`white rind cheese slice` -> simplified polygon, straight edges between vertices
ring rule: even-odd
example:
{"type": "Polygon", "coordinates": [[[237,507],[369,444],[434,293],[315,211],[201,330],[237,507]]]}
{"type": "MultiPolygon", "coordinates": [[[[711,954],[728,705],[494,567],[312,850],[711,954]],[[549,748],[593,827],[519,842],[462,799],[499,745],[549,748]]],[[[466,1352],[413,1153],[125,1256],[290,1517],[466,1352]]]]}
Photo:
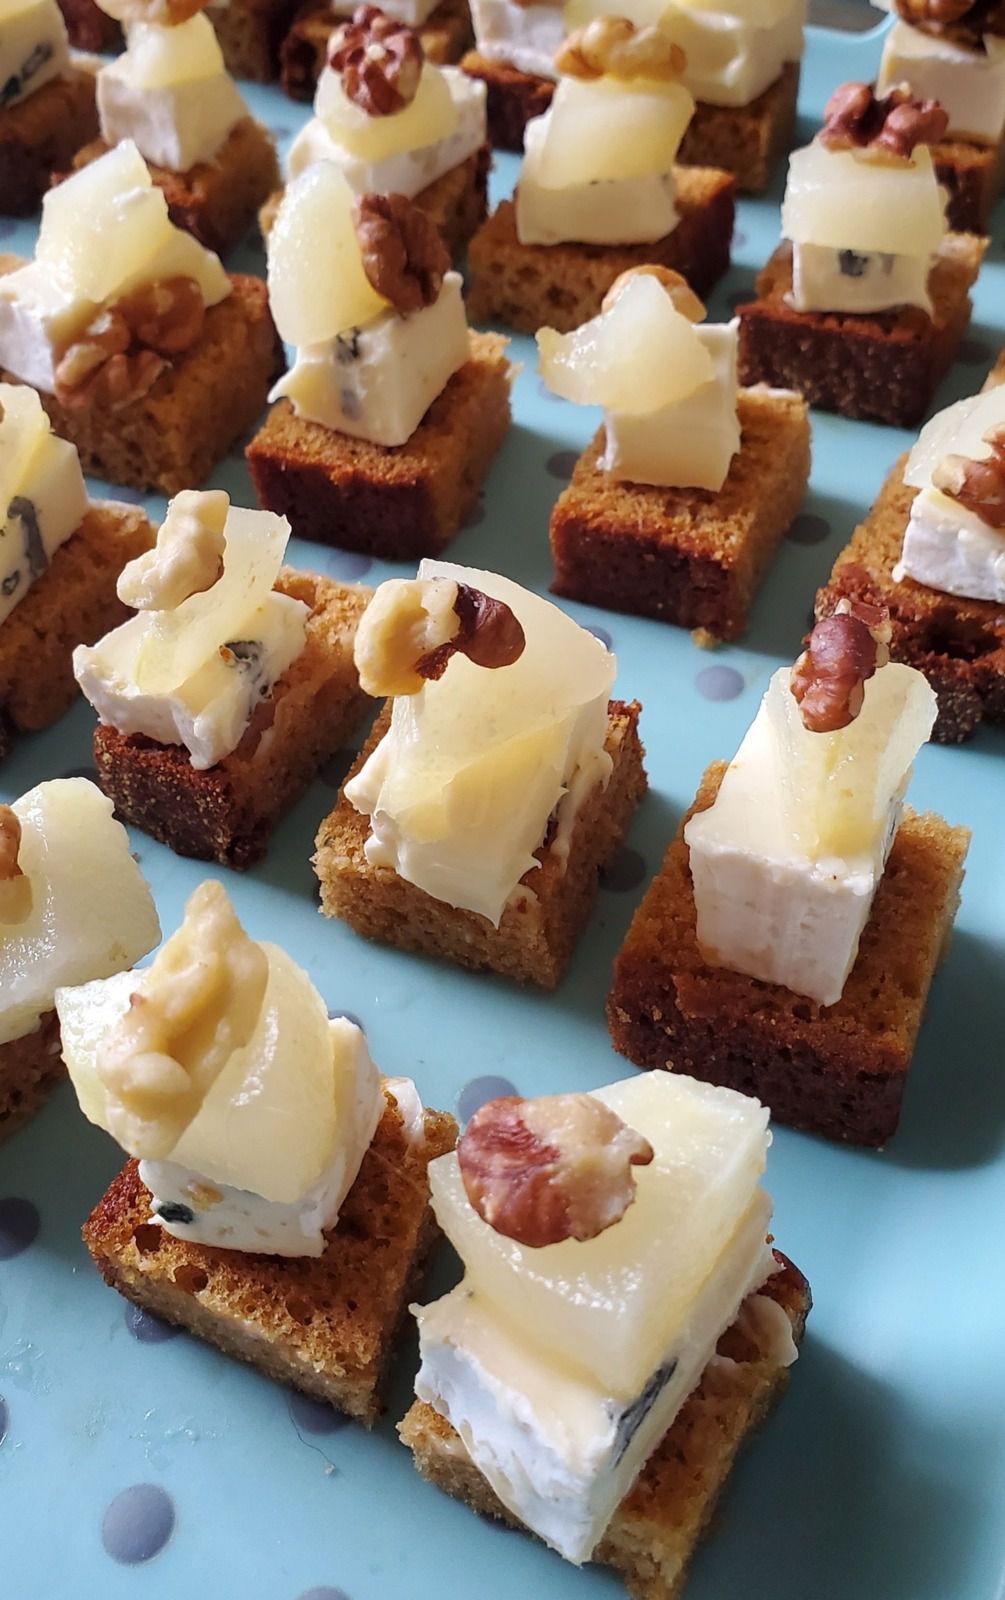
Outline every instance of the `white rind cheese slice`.
{"type": "Polygon", "coordinates": [[[146,161],[176,173],[188,173],[195,165],[211,162],[237,123],[248,115],[247,105],[225,68],[223,56],[210,23],[201,13],[172,28],[150,23],[134,24],[129,30],[126,51],[98,72],[97,99],[102,137],[110,146],[131,138],[146,161]]]}
{"type": "Polygon", "coordinates": [[[674,487],[695,487],[719,492],[742,441],[737,412],[737,362],[738,320],[728,324],[696,327],[697,337],[711,358],[712,377],[685,398],[643,415],[605,411],[605,449],[599,465],[616,478],[635,483],[674,487]]]}
{"type": "Polygon", "coordinates": [[[88,499],[75,447],[51,433],[49,423],[36,394],[28,388],[0,384],[0,407],[4,413],[0,425],[0,625],[46,569],[57,549],[79,528],[88,510],[88,499]]]}
{"type": "Polygon", "coordinates": [[[986,34],[981,51],[942,38],[934,37],[896,18],[886,35],[876,88],[877,95],[884,96],[896,85],[907,82],[916,98],[937,100],[950,118],[947,137],[996,146],[1005,131],[1005,39],[986,34]]]}

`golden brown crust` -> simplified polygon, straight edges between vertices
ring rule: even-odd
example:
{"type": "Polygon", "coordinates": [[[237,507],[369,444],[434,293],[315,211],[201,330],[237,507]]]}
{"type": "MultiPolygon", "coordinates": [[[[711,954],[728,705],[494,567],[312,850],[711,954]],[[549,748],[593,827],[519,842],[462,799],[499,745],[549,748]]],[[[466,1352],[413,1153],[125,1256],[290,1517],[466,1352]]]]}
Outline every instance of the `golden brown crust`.
{"type": "Polygon", "coordinates": [[[66,1075],[61,1053],[59,1024],[56,1012],[51,1010],[43,1014],[38,1027],[29,1034],[0,1046],[0,1140],[11,1135],[37,1111],[51,1091],[66,1075]]]}
{"type": "MultiPolygon", "coordinates": [[[[781,1365],[755,1320],[748,1322],[742,1309],[736,1323],[720,1338],[717,1354],[611,1521],[593,1559],[618,1571],[634,1600],[678,1600],[692,1558],[710,1522],[740,1446],[761,1423],[785,1390],[790,1369],[781,1365]]],[[[434,1484],[479,1512],[519,1528],[470,1459],[453,1428],[428,1405],[416,1400],[398,1428],[404,1443],[412,1450],[418,1470],[434,1484]]],[[[797,1268],[776,1250],[780,1269],[759,1292],[777,1302],[788,1318],[796,1344],[800,1344],[812,1301],[808,1284],[797,1268]]]]}
{"type": "MultiPolygon", "coordinates": [[[[310,0],[301,9],[283,42],[281,54],[281,80],[284,91],[294,100],[309,101],[313,96],[318,78],[325,64],[328,38],[345,15],[337,16],[329,5],[317,6],[317,0],[310,0]]],[[[440,65],[458,62],[472,41],[471,17],[466,0],[442,0],[416,30],[426,59],[440,65]]]]}
{"type": "Polygon", "coordinates": [[[904,536],[916,491],[903,483],[906,454],[894,465],[873,507],[837,558],[827,584],[817,593],[816,615],[828,615],[842,597],[887,607],[892,629],[891,656],[924,672],[939,700],[939,713],[932,737],[943,742],[958,742],[971,736],[980,722],[1005,723],[1005,613],[1000,604],[951,596],[906,577],[895,583],[892,573],[901,555],[904,536]]]}
{"type": "Polygon", "coordinates": [[[233,76],[259,82],[271,82],[278,77],[281,46],[293,20],[296,9],[296,0],[229,0],[225,3],[213,4],[211,0],[206,13],[214,28],[222,50],[226,67],[233,76]]]}
{"type": "Polygon", "coordinates": [[[0,627],[0,722],[16,730],[33,731],[49,725],[69,708],[78,692],[72,669],[72,650],[79,644],[92,644],[131,614],[116,596],[116,583],[123,566],[152,546],[155,533],[141,509],[112,502],[92,503],[79,529],[56,551],[48,567],[0,627]]]}
{"type": "MultiPolygon", "coordinates": [[[[267,130],[249,116],[237,123],[211,162],[199,164],[182,174],[151,165],[149,169],[156,185],[165,193],[171,220],[216,253],[226,253],[242,236],[281,180],[274,144],[267,130]]],[[[75,172],[106,154],[109,147],[99,138],[79,149],[72,163],[75,172]]]]}
{"type": "MultiPolygon", "coordinates": [[[[596,788],[581,807],[574,825],[565,872],[556,854],[543,845],[534,858],[540,863],[520,880],[524,893],[507,906],[497,930],[480,914],[450,907],[399,877],[392,869],[372,866],[363,852],[370,830],[369,819],[355,810],[341,790],[336,807],[320,827],[314,864],[321,886],[323,914],[342,918],[362,935],[427,955],[441,957],[475,969],[489,969],[516,980],[552,988],[558,983],[594,903],[599,870],[615,851],[646,788],[642,746],[638,736],[639,703],[610,702],[607,748],[615,763],[607,789],[596,788]]],[[[387,729],[390,713],[386,706],[346,781],[353,777],[387,729]]]]}
{"type": "Polygon", "coordinates": [[[310,606],[305,647],[269,697],[260,703],[238,748],[211,769],[195,770],[183,746],[165,746],[138,735],[124,736],[105,724],[96,728],[94,750],[99,780],[122,818],[183,854],[243,869],[262,857],[275,824],[311,782],[319,769],[351,736],[372,703],[361,690],[353,658],[353,639],[371,591],[292,569],[281,570],[276,589],[310,606]]]}
{"type": "Polygon", "coordinates": [[[727,764],[709,766],[695,799],[636,913],[617,958],[607,1018],[615,1048],[640,1066],[676,1070],[751,1094],[770,1107],[776,1120],[846,1142],[881,1146],[893,1135],[931,981],[949,938],[958,904],[970,831],[950,825],[934,814],[904,813],[860,943],[858,956],[838,1004],[825,1008],[784,988],[706,963],[698,949],[688,847],[682,834],[690,816],[712,805],[727,764]]]}
{"type": "Polygon", "coordinates": [[[679,271],[698,295],[703,298],[728,268],[735,209],[735,182],[729,174],[709,169],[676,167],[678,222],[670,234],[653,243],[628,246],[604,246],[568,243],[543,246],[521,244],[517,236],[513,201],[503,201],[471,240],[469,252],[470,284],[467,309],[473,322],[498,321],[531,334],[544,325],[567,333],[599,313],[604,296],[621,273],[635,266],[654,263],[679,271]]]}
{"type": "Polygon", "coordinates": [[[67,167],[80,146],[95,138],[98,132],[94,73],[75,68],[64,77],[50,81],[18,104],[0,111],[0,214],[22,216],[34,213],[49,185],[52,172],[67,167]]]}
{"type": "Polygon", "coordinates": [[[391,448],[350,437],[297,417],[286,399],[274,406],[245,452],[260,505],[287,516],[296,535],[390,559],[407,560],[438,554],[456,533],[475,504],[482,483],[510,425],[510,389],[513,373],[506,356],[507,341],[497,334],[471,332],[471,359],[455,373],[405,445],[391,448]]]}
{"type": "Polygon", "coordinates": [[[176,1239],[151,1220],[149,1192],[140,1181],[137,1162],[129,1161],[96,1206],[83,1229],[84,1240],[104,1280],[136,1304],[184,1328],[281,1382],[288,1383],[372,1426],[379,1413],[381,1391],[394,1341],[438,1232],[429,1202],[427,1162],[454,1147],[458,1127],[449,1114],[426,1110],[422,1143],[409,1143],[393,1096],[389,1096],[382,1120],[321,1258],[280,1258],[202,1246],[176,1239]]]}
{"type": "Polygon", "coordinates": [[[800,390],[811,404],[849,416],[908,426],[918,423],[927,409],[939,380],[954,358],[972,309],[968,292],[978,273],[988,241],[969,234],[948,234],[936,259],[929,281],[934,316],[912,307],[872,314],[798,312],[787,301],[792,282],[791,244],[780,244],[757,279],[757,300],[737,308],[740,319],[739,361],[741,383],[763,383],[800,390]]]}
{"type": "Polygon", "coordinates": [[[746,627],[750,604],[771,559],[803,499],[810,468],[810,426],[806,405],[800,396],[755,390],[740,391],[737,405],[743,440],[721,491],[663,489],[618,481],[598,466],[605,446],[603,427],[578,461],[571,481],[552,510],[550,537],[555,566],[554,593],[611,609],[649,616],[690,628],[703,627],[719,639],[736,638],[746,627]]]}

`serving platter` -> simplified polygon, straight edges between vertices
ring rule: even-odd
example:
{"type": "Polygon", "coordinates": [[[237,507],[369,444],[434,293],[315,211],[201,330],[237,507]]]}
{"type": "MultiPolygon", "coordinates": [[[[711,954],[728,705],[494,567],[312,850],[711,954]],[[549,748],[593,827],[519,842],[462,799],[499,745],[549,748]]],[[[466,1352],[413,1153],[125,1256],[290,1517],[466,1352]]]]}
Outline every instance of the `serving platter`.
{"type": "MultiPolygon", "coordinates": [[[[974,830],[962,906],[950,954],[936,980],[897,1139],[882,1153],[847,1150],[779,1128],[768,1172],[778,1243],[810,1276],[816,1302],[804,1351],[782,1407],[743,1458],[686,1590],[694,1600],[1001,1600],[1005,1567],[1005,1274],[1005,1054],[1003,1050],[1005,737],[984,731],[967,747],[922,750],[910,799],[974,830]]],[[[514,1600],[515,1595],[581,1600],[622,1592],[609,1574],[571,1568],[531,1540],[484,1523],[419,1480],[393,1426],[407,1408],[416,1364],[412,1339],[401,1345],[385,1421],[371,1434],[130,1309],[97,1278],[79,1237],[80,1225],[121,1162],[113,1143],[83,1120],[64,1086],[32,1124],[0,1149],[0,1591],[6,1600],[184,1600],[209,1593],[219,1600],[514,1600]]],[[[425,1101],[466,1114],[508,1084],[527,1094],[597,1086],[634,1071],[610,1046],[602,1013],[615,949],[707,762],[733,754],[773,670],[796,653],[818,585],[910,435],[814,413],[812,491],[755,604],[752,629],[739,645],[707,653],[678,629],[569,603],[568,611],[610,640],[619,660],[618,693],[641,700],[651,791],[604,883],[595,913],[560,989],[546,996],[368,944],[318,915],[311,845],[349,758],[343,751],[281,826],[265,864],[246,876],[219,870],[250,933],[282,943],[309,971],[331,1007],[359,1018],[382,1071],[414,1075],[425,1101]]],[[[548,512],[598,417],[551,397],[537,379],[533,341],[515,338],[514,426],[488,481],[484,503],[450,550],[451,560],[498,570],[544,593],[549,584],[548,512]]],[[[937,399],[940,406],[978,389],[1005,339],[1005,267],[1000,206],[967,340],[937,399]]],[[[811,135],[829,91],[843,79],[873,77],[884,25],[859,34],[811,26],[800,97],[801,143],[811,135]]],[[[81,704],[52,730],[22,743],[0,771],[2,801],[47,778],[91,771],[92,712],[81,704]]],[[[744,299],[777,238],[782,173],[766,199],[740,201],[732,271],[709,301],[713,319],[744,299]]],[[[136,834],[132,840],[168,933],[177,925],[186,897],[209,871],[136,834]]],[[[292,564],[371,584],[408,569],[295,540],[292,564]]],[[[285,147],[310,112],[273,89],[246,87],[248,101],[285,147]]],[[[211,480],[240,504],[255,503],[239,450],[211,480]]],[[[0,223],[2,249],[29,253],[35,225],[0,223]]],[[[430,1293],[455,1282],[458,1266],[445,1248],[436,1259],[430,1293]]],[[[227,264],[263,274],[264,256],[250,240],[227,264]]],[[[511,191],[517,161],[496,158],[494,197],[511,191]]]]}

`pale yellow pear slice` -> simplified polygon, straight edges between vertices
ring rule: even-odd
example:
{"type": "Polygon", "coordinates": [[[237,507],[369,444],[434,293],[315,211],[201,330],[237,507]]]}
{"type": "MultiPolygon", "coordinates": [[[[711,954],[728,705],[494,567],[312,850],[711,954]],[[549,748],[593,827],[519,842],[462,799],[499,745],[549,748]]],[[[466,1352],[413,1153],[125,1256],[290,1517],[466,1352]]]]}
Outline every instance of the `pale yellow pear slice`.
{"type": "Polygon", "coordinates": [[[583,81],[569,78],[559,81],[549,113],[533,178],[544,188],[554,188],[669,173],[694,109],[694,99],[680,83],[639,81],[628,83],[610,79],[583,81]]]}
{"type": "Polygon", "coordinates": [[[117,286],[131,276],[169,239],[172,230],[163,193],[154,187],[146,165],[132,141],[125,141],[60,185],[47,191],[35,258],[75,286],[80,294],[100,304],[117,286]]]}
{"type": "Polygon", "coordinates": [[[436,66],[428,62],[423,65],[416,94],[410,103],[399,111],[383,116],[370,115],[345,94],[340,75],[327,68],[320,77],[314,110],[337,141],[354,156],[366,161],[378,161],[396,153],[416,151],[451,137],[458,127],[459,115],[446,78],[436,66]]]}
{"type": "Polygon", "coordinates": [[[211,23],[204,14],[198,14],[173,27],[152,23],[135,23],[127,29],[128,56],[131,82],[140,87],[153,89],[216,76],[225,70],[222,51],[211,23]]]}
{"type": "Polygon", "coordinates": [[[27,386],[0,384],[0,532],[3,528],[9,506],[25,476],[36,453],[49,435],[50,426],[37,392],[27,386]]]}
{"type": "Polygon", "coordinates": [[[877,161],[858,151],[831,151],[816,141],[791,155],[781,218],[783,236],[790,240],[832,249],[923,256],[937,251],[946,231],[943,191],[938,186],[929,147],[917,146],[910,163],[877,161]]]}
{"type": "Polygon", "coordinates": [[[493,1313],[524,1341],[543,1349],[565,1368],[587,1372],[611,1396],[627,1399],[638,1394],[686,1327],[690,1306],[752,1202],[766,1160],[768,1112],[757,1102],[732,1091],[700,1083],[676,1073],[646,1073],[596,1091],[598,1097],[653,1144],[653,1164],[635,1169],[637,1197],[620,1221],[593,1240],[531,1249],[499,1234],[482,1221],[466,1198],[456,1154],[437,1159],[429,1167],[434,1208],[439,1222],[463,1260],[471,1288],[491,1302],[493,1313]]]}
{"type": "Polygon", "coordinates": [[[367,324],[387,309],[388,302],[374,290],[365,274],[352,219],[352,191],[336,163],[316,162],[288,185],[268,242],[268,279],[270,304],[281,338],[296,346],[316,345],[352,328],[367,324]]]}
{"type": "Polygon", "coordinates": [[[942,410],[925,425],[910,453],[904,475],[904,482],[914,488],[925,488],[930,485],[933,471],[948,454],[956,454],[975,460],[987,459],[992,449],[983,436],[990,429],[1005,422],[1005,385],[999,385],[983,393],[962,400],[942,410]]]}
{"type": "Polygon", "coordinates": [[[579,404],[596,404],[618,413],[648,414],[684,398],[714,376],[712,359],[691,322],[678,311],[656,277],[641,274],[627,283],[611,307],[567,335],[545,327],[537,333],[542,378],[557,395],[579,404]]]}

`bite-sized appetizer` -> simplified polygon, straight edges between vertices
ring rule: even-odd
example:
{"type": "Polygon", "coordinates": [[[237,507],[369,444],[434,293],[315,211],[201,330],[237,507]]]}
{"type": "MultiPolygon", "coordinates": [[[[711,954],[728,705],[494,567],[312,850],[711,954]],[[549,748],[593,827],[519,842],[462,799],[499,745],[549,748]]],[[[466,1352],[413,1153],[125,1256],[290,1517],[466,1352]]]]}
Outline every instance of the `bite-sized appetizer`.
{"type": "Polygon", "coordinates": [[[46,194],[34,261],[0,256],[0,375],[38,389],[56,432],[76,445],[83,468],[116,483],[173,493],[202,481],[261,412],[279,355],[264,283],[250,276],[228,276],[217,256],[172,224],[163,192],[157,187],[135,145],[127,140],[46,194]]]}
{"type": "Polygon", "coordinates": [[[33,1114],[53,1085],[63,1077],[59,1023],[54,1008],[56,991],[63,984],[84,984],[121,973],[148,952],[160,939],[159,923],[150,891],[132,856],[126,831],[113,816],[111,803],[87,779],[73,778],[41,783],[10,805],[0,805],[0,1138],[10,1134],[33,1114]]]}
{"type": "Polygon", "coordinates": [[[206,6],[206,13],[219,40],[227,70],[236,78],[268,83],[278,76],[280,48],[297,9],[297,0],[208,0],[157,0],[103,0],[100,8],[96,0],[59,0],[72,43],[81,50],[112,52],[122,47],[124,29],[137,22],[151,22],[163,25],[181,24],[206,6]]]}
{"type": "MultiPolygon", "coordinates": [[[[717,167],[733,173],[741,190],[757,192],[766,186],[773,163],[787,148],[793,131],[806,8],[803,0],[628,0],[621,13],[638,26],[661,24],[687,55],[681,78],[697,102],[677,158],[680,164],[717,167]]],[[[471,0],[476,47],[461,60],[464,70],[487,86],[490,142],[503,149],[522,150],[527,121],[548,109],[556,80],[554,59],[566,35],[604,12],[604,0],[569,0],[565,3],[512,0],[471,0]]]]}
{"type": "Polygon", "coordinates": [[[817,596],[817,614],[826,616],[842,598],[885,607],[890,615],[892,657],[924,672],[939,701],[933,738],[953,743],[970,736],[982,720],[1005,724],[1005,386],[990,386],[979,396],[961,401],[936,415],[925,427],[911,452],[895,464],[876,502],[836,561],[828,583],[817,596]]]}
{"type": "Polygon", "coordinates": [[[503,337],[468,331],[459,273],[452,271],[446,245],[430,217],[402,194],[354,194],[338,164],[319,160],[289,184],[269,239],[269,296],[278,329],[295,351],[294,363],[270,394],[276,404],[245,452],[261,505],[288,516],[297,535],[402,561],[438,551],[459,531],[509,427],[511,370],[503,337]]]}
{"type": "Polygon", "coordinates": [[[118,597],[137,613],[94,645],[77,648],[72,663],[79,685],[100,716],[93,749],[100,782],[122,817],[183,854],[243,868],[260,858],[278,821],[362,720],[368,705],[352,658],[353,637],[370,592],[282,566],[290,525],[272,514],[231,507],[226,493],[186,491],[172,500],[152,551],[127,565],[118,580],[118,597]]]}
{"type": "MultiPolygon", "coordinates": [[[[354,194],[401,194],[413,200],[437,226],[452,258],[460,253],[486,215],[490,151],[486,141],[485,90],[455,67],[441,67],[425,58],[418,32],[373,5],[362,5],[332,33],[315,100],[315,114],[293,141],[286,164],[291,180],[319,159],[337,163],[354,194]]],[[[281,196],[277,194],[262,213],[263,232],[269,233],[281,196]]]]}
{"type": "Polygon", "coordinates": [[[969,833],[931,813],[917,815],[903,806],[912,763],[935,723],[936,698],[921,672],[889,660],[890,624],[883,611],[846,602],[817,624],[796,667],[777,670],[735,759],[708,768],[698,794],[630,928],[616,962],[608,1016],[615,1047],[642,1066],[679,1070],[758,1094],[778,1120],[853,1144],[883,1145],[895,1132],[928,991],[957,913],[969,833]]]}
{"type": "Polygon", "coordinates": [[[109,501],[89,501],[74,445],[53,435],[37,394],[27,387],[0,383],[0,612],[0,758],[6,754],[13,734],[47,727],[71,705],[77,694],[72,668],[73,647],[92,641],[126,617],[126,608],[116,595],[116,581],[124,565],[148,549],[154,533],[141,509],[109,501]]]}
{"type": "Polygon", "coordinates": [[[558,394],[577,403],[604,406],[604,423],[581,457],[551,516],[551,540],[557,593],[590,603],[651,616],[728,639],[743,631],[752,597],[780,540],[799,509],[810,471],[810,430],[806,404],[799,395],[775,389],[737,387],[737,323],[704,325],[704,307],[678,275],[660,267],[639,267],[624,273],[607,292],[600,315],[567,336],[546,328],[537,334],[543,380],[558,394]]]}
{"type": "Polygon", "coordinates": [[[337,806],[321,826],[315,860],[325,914],[340,917],[367,937],[548,987],[556,985],[590,913],[600,869],[619,845],[646,786],[638,730],[639,704],[610,700],[617,663],[608,648],[553,605],[497,574],[426,560],[415,580],[391,580],[378,587],[357,633],[355,653],[364,689],[390,698],[340,794],[337,806]]]}
{"type": "Polygon", "coordinates": [[[149,166],[153,181],[165,192],[171,220],[213,250],[225,252],[240,238],[280,179],[272,137],[252,116],[233,79],[228,75],[219,43],[207,17],[197,12],[181,21],[126,20],[126,51],[100,69],[96,84],[101,137],[80,150],[72,165],[77,171],[123,140],[131,139],[149,166]]]}
{"type": "Polygon", "coordinates": [[[70,163],[79,148],[93,138],[97,130],[94,71],[71,60],[67,31],[57,0],[0,0],[0,214],[27,215],[35,211],[48,187],[53,170],[70,163]]]}
{"type": "Polygon", "coordinates": [[[85,1242],[105,1280],[138,1305],[369,1424],[373,1422],[406,1299],[438,1232],[429,1209],[427,1162],[453,1147],[457,1127],[448,1115],[423,1110],[411,1079],[380,1079],[359,1025],[342,1016],[332,1019],[308,975],[277,945],[254,941],[244,932],[221,884],[208,880],[190,898],[183,923],[145,971],[60,989],[56,997],[66,1063],[84,1114],[121,1144],[131,1158],[96,1207],[84,1229],[85,1242]]]}
{"type": "MultiPolygon", "coordinates": [[[[327,63],[329,41],[334,30],[357,9],[355,0],[316,0],[302,7],[282,43],[281,56],[281,81],[284,91],[293,99],[310,101],[327,63]]],[[[381,9],[386,16],[413,29],[417,35],[426,60],[443,66],[459,62],[473,40],[469,0],[386,0],[381,9]]]]}
{"type": "Polygon", "coordinates": [[[958,347],[972,310],[968,292],[978,273],[987,242],[974,235],[947,233],[944,192],[938,182],[929,145],[946,133],[946,114],[936,102],[916,100],[902,87],[879,99],[866,83],[845,83],[828,100],[822,130],[808,147],[792,153],[782,214],[783,241],[757,279],[757,301],[740,307],[740,371],[743,382],[781,384],[800,390],[812,404],[849,416],[908,426],[920,420],[958,347]]]}
{"type": "Polygon", "coordinates": [[[945,137],[933,143],[932,154],[939,180],[948,191],[947,218],[952,229],[987,233],[990,210],[1002,186],[1005,155],[1005,13],[995,0],[872,0],[896,15],[885,39],[877,83],[877,94],[884,95],[899,84],[906,84],[915,97],[937,100],[948,116],[945,137]]]}
{"type": "Polygon", "coordinates": [[[754,1099],[681,1076],[636,1077],[587,1093],[493,1100],[473,1116],[456,1150],[430,1165],[434,1212],[466,1268],[461,1285],[431,1305],[417,1307],[421,1361],[414,1404],[398,1430],[424,1476],[474,1508],[532,1532],[572,1563],[595,1561],[617,1569],[632,1596],[676,1596],[742,1441],[780,1395],[797,1355],[811,1301],[807,1280],[768,1241],[773,1203],[760,1185],[770,1141],[767,1111],[754,1099]]]}
{"type": "Polygon", "coordinates": [[[656,263],[678,271],[698,294],[706,293],[728,268],[735,207],[735,180],[720,169],[676,166],[680,143],[694,111],[694,98],[681,81],[686,56],[662,26],[636,27],[627,18],[604,15],[569,36],[554,59],[560,80],[548,110],[527,125],[524,157],[514,198],[501,204],[470,242],[470,313],[475,320],[499,319],[529,333],[550,324],[567,333],[596,314],[615,278],[632,266],[656,263]]]}

